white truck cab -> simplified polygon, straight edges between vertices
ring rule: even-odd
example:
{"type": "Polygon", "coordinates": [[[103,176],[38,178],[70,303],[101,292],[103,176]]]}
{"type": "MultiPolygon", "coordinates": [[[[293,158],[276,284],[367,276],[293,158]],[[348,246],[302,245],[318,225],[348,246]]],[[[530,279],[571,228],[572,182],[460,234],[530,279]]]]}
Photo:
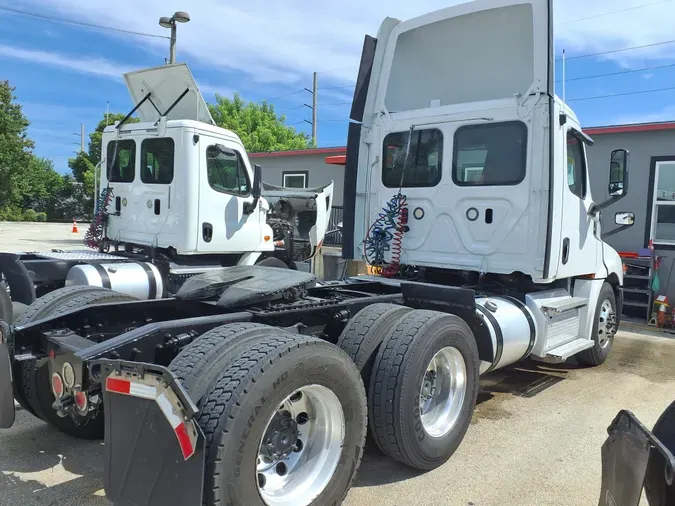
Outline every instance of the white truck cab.
{"type": "MultiPolygon", "coordinates": [[[[600,292],[605,282],[612,287],[620,315],[623,272],[619,254],[601,240],[601,209],[627,192],[627,151],[618,149],[611,158],[610,202],[595,203],[591,194],[586,149],[594,142],[584,133],[575,114],[555,95],[551,0],[478,0],[446,8],[406,21],[388,18],[382,23],[376,39],[366,36],[352,110],[345,173],[345,239],[345,255],[382,268],[383,275],[422,275],[429,280],[482,288],[500,286],[518,290],[524,301],[546,319],[559,310],[574,320],[557,326],[534,345],[534,355],[541,357],[565,344],[564,358],[589,347],[600,292]]],[[[632,225],[631,216],[616,216],[617,224],[632,225]]]]}
{"type": "Polygon", "coordinates": [[[107,127],[103,132],[100,187],[112,190],[107,211],[108,215],[106,234],[108,241],[155,248],[182,256],[230,254],[239,256],[241,262],[251,262],[251,254],[273,253],[284,240],[279,227],[273,230],[269,220],[282,212],[289,222],[299,213],[311,213],[312,226],[295,234],[295,240],[308,242],[311,248],[299,248],[313,255],[323,239],[330,214],[333,185],[308,190],[278,189],[267,198],[261,195],[263,184],[250,162],[240,138],[233,132],[216,126],[186,64],[175,64],[128,73],[124,76],[141,123],[122,122],[107,127]]]}

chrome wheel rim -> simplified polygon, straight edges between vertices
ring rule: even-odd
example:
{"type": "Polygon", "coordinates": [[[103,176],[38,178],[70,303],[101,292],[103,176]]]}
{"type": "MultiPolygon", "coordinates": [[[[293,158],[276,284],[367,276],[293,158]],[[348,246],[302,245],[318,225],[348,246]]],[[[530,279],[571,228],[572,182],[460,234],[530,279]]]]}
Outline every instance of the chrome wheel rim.
{"type": "Polygon", "coordinates": [[[421,420],[426,433],[433,437],[443,437],[453,429],[461,413],[466,394],[467,371],[465,361],[459,350],[453,347],[445,347],[437,352],[431,360],[424,375],[420,391],[420,400],[421,420]]]}
{"type": "Polygon", "coordinates": [[[345,435],[345,424],[344,413],[339,399],[329,388],[319,385],[309,385],[296,390],[283,401],[269,420],[259,446],[256,470],[256,480],[259,494],[266,505],[275,506],[308,505],[317,498],[329,483],[340,459],[345,435]]]}
{"type": "Polygon", "coordinates": [[[616,314],[610,299],[605,299],[602,303],[598,320],[598,342],[601,348],[607,347],[613,338],[616,322],[616,314]]]}

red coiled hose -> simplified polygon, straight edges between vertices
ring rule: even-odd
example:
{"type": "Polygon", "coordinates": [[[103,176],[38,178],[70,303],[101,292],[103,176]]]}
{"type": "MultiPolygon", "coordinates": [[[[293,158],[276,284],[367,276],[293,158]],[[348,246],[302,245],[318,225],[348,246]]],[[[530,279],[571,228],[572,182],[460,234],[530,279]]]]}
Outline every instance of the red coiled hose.
{"type": "Polygon", "coordinates": [[[403,235],[408,229],[408,210],[406,198],[400,198],[400,211],[398,217],[396,229],[393,235],[391,252],[392,250],[391,261],[382,271],[382,277],[392,278],[395,277],[399,274],[401,262],[402,244],[403,235]]]}

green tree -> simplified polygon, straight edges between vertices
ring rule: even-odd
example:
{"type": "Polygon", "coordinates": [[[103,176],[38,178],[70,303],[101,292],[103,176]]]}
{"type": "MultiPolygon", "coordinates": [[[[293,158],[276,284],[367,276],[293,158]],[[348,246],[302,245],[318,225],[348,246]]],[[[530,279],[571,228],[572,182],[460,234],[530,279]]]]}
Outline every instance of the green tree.
{"type": "MultiPolygon", "coordinates": [[[[90,141],[88,147],[88,159],[94,166],[100,162],[101,158],[101,153],[102,133],[106,126],[113,125],[117,121],[123,120],[126,114],[115,113],[113,114],[103,115],[103,119],[98,124],[94,131],[90,135],[90,141]]],[[[138,123],[139,119],[132,116],[126,123],[138,123]]]]}
{"type": "Polygon", "coordinates": [[[62,187],[62,176],[55,171],[52,160],[35,156],[31,156],[30,160],[22,174],[18,184],[20,197],[19,204],[23,210],[27,210],[31,209],[36,212],[47,212],[58,194],[62,187]]]}
{"type": "Polygon", "coordinates": [[[20,104],[16,103],[15,88],[10,86],[9,81],[0,81],[0,208],[19,205],[20,195],[20,182],[22,174],[31,159],[31,150],[34,146],[33,141],[29,139],[26,131],[29,125],[29,121],[24,115],[20,104]]]}
{"type": "Polygon", "coordinates": [[[243,101],[237,93],[233,99],[226,98],[216,95],[216,103],[207,105],[215,122],[219,126],[235,132],[241,139],[247,151],[252,152],[260,152],[284,150],[304,149],[310,147],[310,138],[305,134],[297,131],[292,127],[285,125],[285,117],[277,115],[274,110],[274,106],[266,102],[259,104],[243,101]]]}

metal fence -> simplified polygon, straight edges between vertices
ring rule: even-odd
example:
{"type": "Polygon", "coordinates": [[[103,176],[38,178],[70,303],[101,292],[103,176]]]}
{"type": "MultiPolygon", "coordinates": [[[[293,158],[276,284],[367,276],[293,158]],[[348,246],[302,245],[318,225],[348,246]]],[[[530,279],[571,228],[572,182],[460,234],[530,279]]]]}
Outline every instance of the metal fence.
{"type": "Polygon", "coordinates": [[[344,209],[343,206],[332,206],[331,212],[328,226],[326,236],[324,240],[324,245],[329,246],[342,246],[342,232],[341,225],[343,218],[343,213],[344,209]]]}

